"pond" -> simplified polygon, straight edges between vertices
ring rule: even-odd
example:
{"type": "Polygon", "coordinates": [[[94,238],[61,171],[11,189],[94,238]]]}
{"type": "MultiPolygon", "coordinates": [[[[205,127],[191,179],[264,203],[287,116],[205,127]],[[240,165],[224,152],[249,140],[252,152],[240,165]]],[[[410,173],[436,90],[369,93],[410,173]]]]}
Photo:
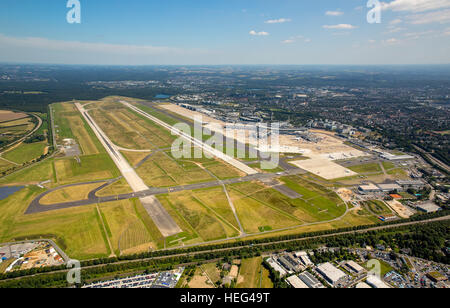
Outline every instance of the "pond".
{"type": "Polygon", "coordinates": [[[21,186],[3,186],[5,187],[0,187],[0,200],[3,200],[7,198],[11,195],[19,191],[25,187],[21,186]]]}
{"type": "Polygon", "coordinates": [[[159,94],[154,97],[157,99],[167,99],[171,97],[170,95],[164,94],[159,94]]]}

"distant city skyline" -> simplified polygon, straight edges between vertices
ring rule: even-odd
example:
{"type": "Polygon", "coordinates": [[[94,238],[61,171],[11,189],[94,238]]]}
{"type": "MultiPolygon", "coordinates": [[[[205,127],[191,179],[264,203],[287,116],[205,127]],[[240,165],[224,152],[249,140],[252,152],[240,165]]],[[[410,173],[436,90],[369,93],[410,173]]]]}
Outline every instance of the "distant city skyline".
{"type": "Polygon", "coordinates": [[[142,0],[122,1],[93,1],[81,0],[81,23],[68,24],[66,17],[70,9],[66,7],[67,1],[2,0],[0,4],[0,62],[29,63],[122,65],[243,65],[248,64],[275,65],[280,64],[353,65],[408,64],[450,64],[450,0],[381,0],[381,23],[368,23],[367,16],[370,10],[367,0],[321,0],[315,1],[283,0],[205,0],[187,1],[179,0],[157,1],[142,0]]]}

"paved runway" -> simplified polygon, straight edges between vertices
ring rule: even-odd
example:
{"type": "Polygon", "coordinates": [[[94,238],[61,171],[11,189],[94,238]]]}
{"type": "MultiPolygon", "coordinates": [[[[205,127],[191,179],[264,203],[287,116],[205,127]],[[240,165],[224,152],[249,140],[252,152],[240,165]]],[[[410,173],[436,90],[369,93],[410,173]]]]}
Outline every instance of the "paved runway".
{"type": "MultiPolygon", "coordinates": [[[[131,166],[116,147],[102,130],[95,122],[81,104],[75,103],[76,106],[91,127],[94,132],[120,171],[122,175],[135,193],[150,189],[148,187],[131,166]]],[[[148,213],[162,234],[162,235],[166,237],[182,232],[182,231],[173,219],[169,214],[154,196],[148,196],[141,199],[141,200],[148,213]]]]}

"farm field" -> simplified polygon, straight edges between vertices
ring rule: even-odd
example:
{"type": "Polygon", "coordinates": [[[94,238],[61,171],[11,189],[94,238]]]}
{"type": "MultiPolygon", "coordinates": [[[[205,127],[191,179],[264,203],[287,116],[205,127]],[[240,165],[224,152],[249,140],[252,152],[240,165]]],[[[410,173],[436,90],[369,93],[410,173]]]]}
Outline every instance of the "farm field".
{"type": "Polygon", "coordinates": [[[12,121],[23,118],[27,117],[27,114],[19,112],[17,112],[6,110],[0,110],[0,122],[5,122],[12,121]]]}

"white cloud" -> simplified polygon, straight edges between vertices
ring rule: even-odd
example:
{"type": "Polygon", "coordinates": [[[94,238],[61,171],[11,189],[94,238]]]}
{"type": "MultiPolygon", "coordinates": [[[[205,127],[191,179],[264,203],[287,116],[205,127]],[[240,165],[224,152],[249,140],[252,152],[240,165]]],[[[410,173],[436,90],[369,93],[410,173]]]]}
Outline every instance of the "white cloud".
{"type": "Polygon", "coordinates": [[[291,22],[292,20],[288,18],[281,18],[279,19],[274,19],[265,21],[266,24],[273,24],[284,23],[291,22]]]}
{"type": "Polygon", "coordinates": [[[449,23],[450,23],[450,9],[445,9],[447,10],[441,10],[433,12],[418,14],[408,16],[407,19],[409,23],[419,25],[423,24],[438,23],[442,24],[449,23]]]}
{"type": "Polygon", "coordinates": [[[415,13],[447,8],[450,8],[450,0],[395,0],[390,2],[382,2],[382,9],[386,10],[390,10],[398,12],[413,12],[415,13]]]}
{"type": "Polygon", "coordinates": [[[337,25],[324,25],[323,28],[328,29],[348,30],[354,29],[357,28],[357,27],[350,24],[339,24],[337,25]]]}
{"type": "Polygon", "coordinates": [[[179,53],[184,52],[184,50],[175,48],[139,45],[126,45],[102,43],[90,43],[75,41],[69,41],[53,40],[45,38],[35,37],[10,37],[0,34],[0,46],[13,46],[21,48],[34,49],[41,49],[57,51],[69,51],[90,52],[94,53],[98,52],[112,54],[146,55],[151,55],[162,54],[170,52],[175,53],[179,53]]]}
{"type": "Polygon", "coordinates": [[[268,36],[269,34],[269,33],[264,31],[258,32],[254,31],[256,30],[251,30],[249,33],[250,35],[255,36],[268,36]]]}
{"type": "Polygon", "coordinates": [[[395,25],[399,24],[403,22],[401,19],[395,19],[391,21],[390,24],[391,25],[395,25]]]}
{"type": "Polygon", "coordinates": [[[296,41],[292,39],[288,39],[281,42],[284,44],[291,44],[295,42],[296,41]]]}
{"type": "Polygon", "coordinates": [[[328,11],[324,14],[327,16],[342,16],[344,13],[340,11],[328,11]]]}
{"type": "Polygon", "coordinates": [[[391,38],[386,40],[385,39],[384,43],[387,44],[391,45],[399,43],[399,42],[400,41],[395,38],[391,38]]]}
{"type": "Polygon", "coordinates": [[[405,28],[399,27],[392,27],[387,31],[385,32],[388,33],[395,33],[400,32],[406,30],[405,28]]]}

